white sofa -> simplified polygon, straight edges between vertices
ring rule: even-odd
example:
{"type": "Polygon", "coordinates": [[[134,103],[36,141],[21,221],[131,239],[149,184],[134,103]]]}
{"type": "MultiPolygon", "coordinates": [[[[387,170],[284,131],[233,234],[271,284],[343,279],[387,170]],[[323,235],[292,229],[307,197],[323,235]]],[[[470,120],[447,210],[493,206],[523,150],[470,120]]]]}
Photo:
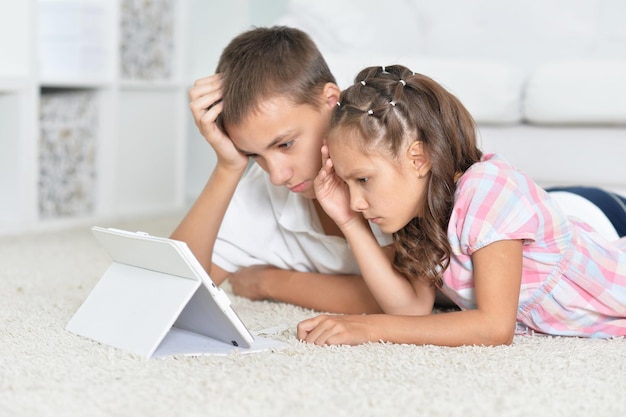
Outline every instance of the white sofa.
{"type": "Polygon", "coordinates": [[[351,84],[356,73],[365,66],[403,64],[418,72],[431,76],[459,97],[477,121],[484,151],[499,153],[527,172],[541,185],[598,185],[626,194],[626,0],[401,0],[387,3],[379,0],[288,0],[285,14],[275,23],[299,27],[311,35],[322,51],[342,88],[351,84]]]}

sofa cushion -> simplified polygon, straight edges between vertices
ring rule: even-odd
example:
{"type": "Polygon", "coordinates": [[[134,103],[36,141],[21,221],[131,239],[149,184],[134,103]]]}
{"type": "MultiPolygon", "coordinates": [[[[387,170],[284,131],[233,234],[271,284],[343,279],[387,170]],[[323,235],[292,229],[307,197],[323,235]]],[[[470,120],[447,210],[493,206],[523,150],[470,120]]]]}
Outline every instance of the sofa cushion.
{"type": "Polygon", "coordinates": [[[392,55],[376,55],[326,54],[326,59],[337,80],[339,85],[342,89],[352,84],[359,71],[368,66],[402,64],[414,71],[429,76],[441,84],[449,91],[457,96],[470,112],[476,121],[481,124],[512,124],[520,122],[522,118],[520,103],[525,79],[523,70],[502,62],[483,60],[448,60],[414,56],[392,55]]]}
{"type": "Polygon", "coordinates": [[[414,1],[406,1],[394,2],[391,7],[382,7],[380,0],[315,0],[287,0],[287,11],[275,23],[296,27],[308,33],[325,56],[331,53],[343,53],[357,50],[360,54],[383,52],[416,54],[422,50],[422,28],[419,24],[419,10],[414,1]]]}
{"type": "Polygon", "coordinates": [[[608,124],[621,125],[626,124],[626,61],[562,61],[540,65],[531,74],[528,80],[523,108],[526,121],[530,123],[543,124],[608,124]]]}
{"type": "Polygon", "coordinates": [[[588,55],[595,47],[601,1],[579,0],[478,0],[471,1],[445,0],[430,1],[408,0],[417,5],[420,13],[419,25],[423,28],[422,41],[424,45],[424,54],[441,57],[452,57],[466,59],[495,59],[530,68],[537,63],[552,59],[575,59],[588,55]]]}

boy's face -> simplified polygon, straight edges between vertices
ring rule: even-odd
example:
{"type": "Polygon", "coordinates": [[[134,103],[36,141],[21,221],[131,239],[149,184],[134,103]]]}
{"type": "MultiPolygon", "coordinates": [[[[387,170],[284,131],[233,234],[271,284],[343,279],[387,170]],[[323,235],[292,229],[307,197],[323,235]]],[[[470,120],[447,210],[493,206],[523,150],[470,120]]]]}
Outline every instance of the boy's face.
{"type": "MultiPolygon", "coordinates": [[[[317,109],[310,105],[295,105],[288,97],[278,96],[262,101],[258,110],[247,117],[240,126],[225,126],[228,134],[235,145],[240,151],[254,159],[269,175],[271,181],[274,185],[287,187],[292,191],[311,199],[315,198],[313,181],[321,167],[321,155],[320,150],[323,140],[327,135],[332,111],[337,102],[333,91],[333,97],[323,97],[320,105],[317,109]]],[[[336,95],[337,99],[340,91],[337,87],[336,95]]]]}

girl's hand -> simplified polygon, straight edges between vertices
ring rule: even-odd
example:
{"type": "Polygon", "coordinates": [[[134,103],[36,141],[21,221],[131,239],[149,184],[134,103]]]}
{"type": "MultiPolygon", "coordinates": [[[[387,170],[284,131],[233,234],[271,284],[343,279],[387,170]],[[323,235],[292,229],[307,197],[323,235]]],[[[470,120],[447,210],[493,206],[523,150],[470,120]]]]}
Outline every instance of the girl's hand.
{"type": "Polygon", "coordinates": [[[190,108],[196,125],[200,132],[215,151],[219,162],[225,166],[244,170],[248,162],[248,157],[239,152],[229,138],[216,122],[223,109],[222,96],[222,82],[220,74],[215,74],[210,76],[196,80],[193,87],[189,89],[190,108]]]}
{"type": "Polygon", "coordinates": [[[365,315],[322,315],[300,322],[297,327],[297,338],[302,341],[319,345],[356,345],[376,341],[371,338],[370,331],[371,323],[369,323],[371,316],[365,315]]]}
{"type": "Polygon", "coordinates": [[[341,228],[351,221],[356,219],[362,221],[361,216],[350,208],[350,197],[348,188],[344,181],[336,175],[326,142],[325,142],[321,149],[322,159],[322,167],[314,181],[314,188],[317,200],[321,206],[331,219],[341,228]]]}

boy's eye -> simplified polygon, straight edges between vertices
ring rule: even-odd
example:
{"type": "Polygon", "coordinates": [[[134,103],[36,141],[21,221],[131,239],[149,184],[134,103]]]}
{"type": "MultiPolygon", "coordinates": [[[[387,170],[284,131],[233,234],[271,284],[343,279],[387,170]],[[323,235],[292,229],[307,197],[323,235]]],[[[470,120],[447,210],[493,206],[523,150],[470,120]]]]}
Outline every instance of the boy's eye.
{"type": "Polygon", "coordinates": [[[368,177],[359,177],[361,178],[357,178],[357,182],[362,183],[367,183],[369,179],[368,177]]]}
{"type": "Polygon", "coordinates": [[[290,148],[293,144],[293,140],[290,140],[290,141],[283,143],[277,146],[280,148],[285,149],[286,149],[290,148]]]}

